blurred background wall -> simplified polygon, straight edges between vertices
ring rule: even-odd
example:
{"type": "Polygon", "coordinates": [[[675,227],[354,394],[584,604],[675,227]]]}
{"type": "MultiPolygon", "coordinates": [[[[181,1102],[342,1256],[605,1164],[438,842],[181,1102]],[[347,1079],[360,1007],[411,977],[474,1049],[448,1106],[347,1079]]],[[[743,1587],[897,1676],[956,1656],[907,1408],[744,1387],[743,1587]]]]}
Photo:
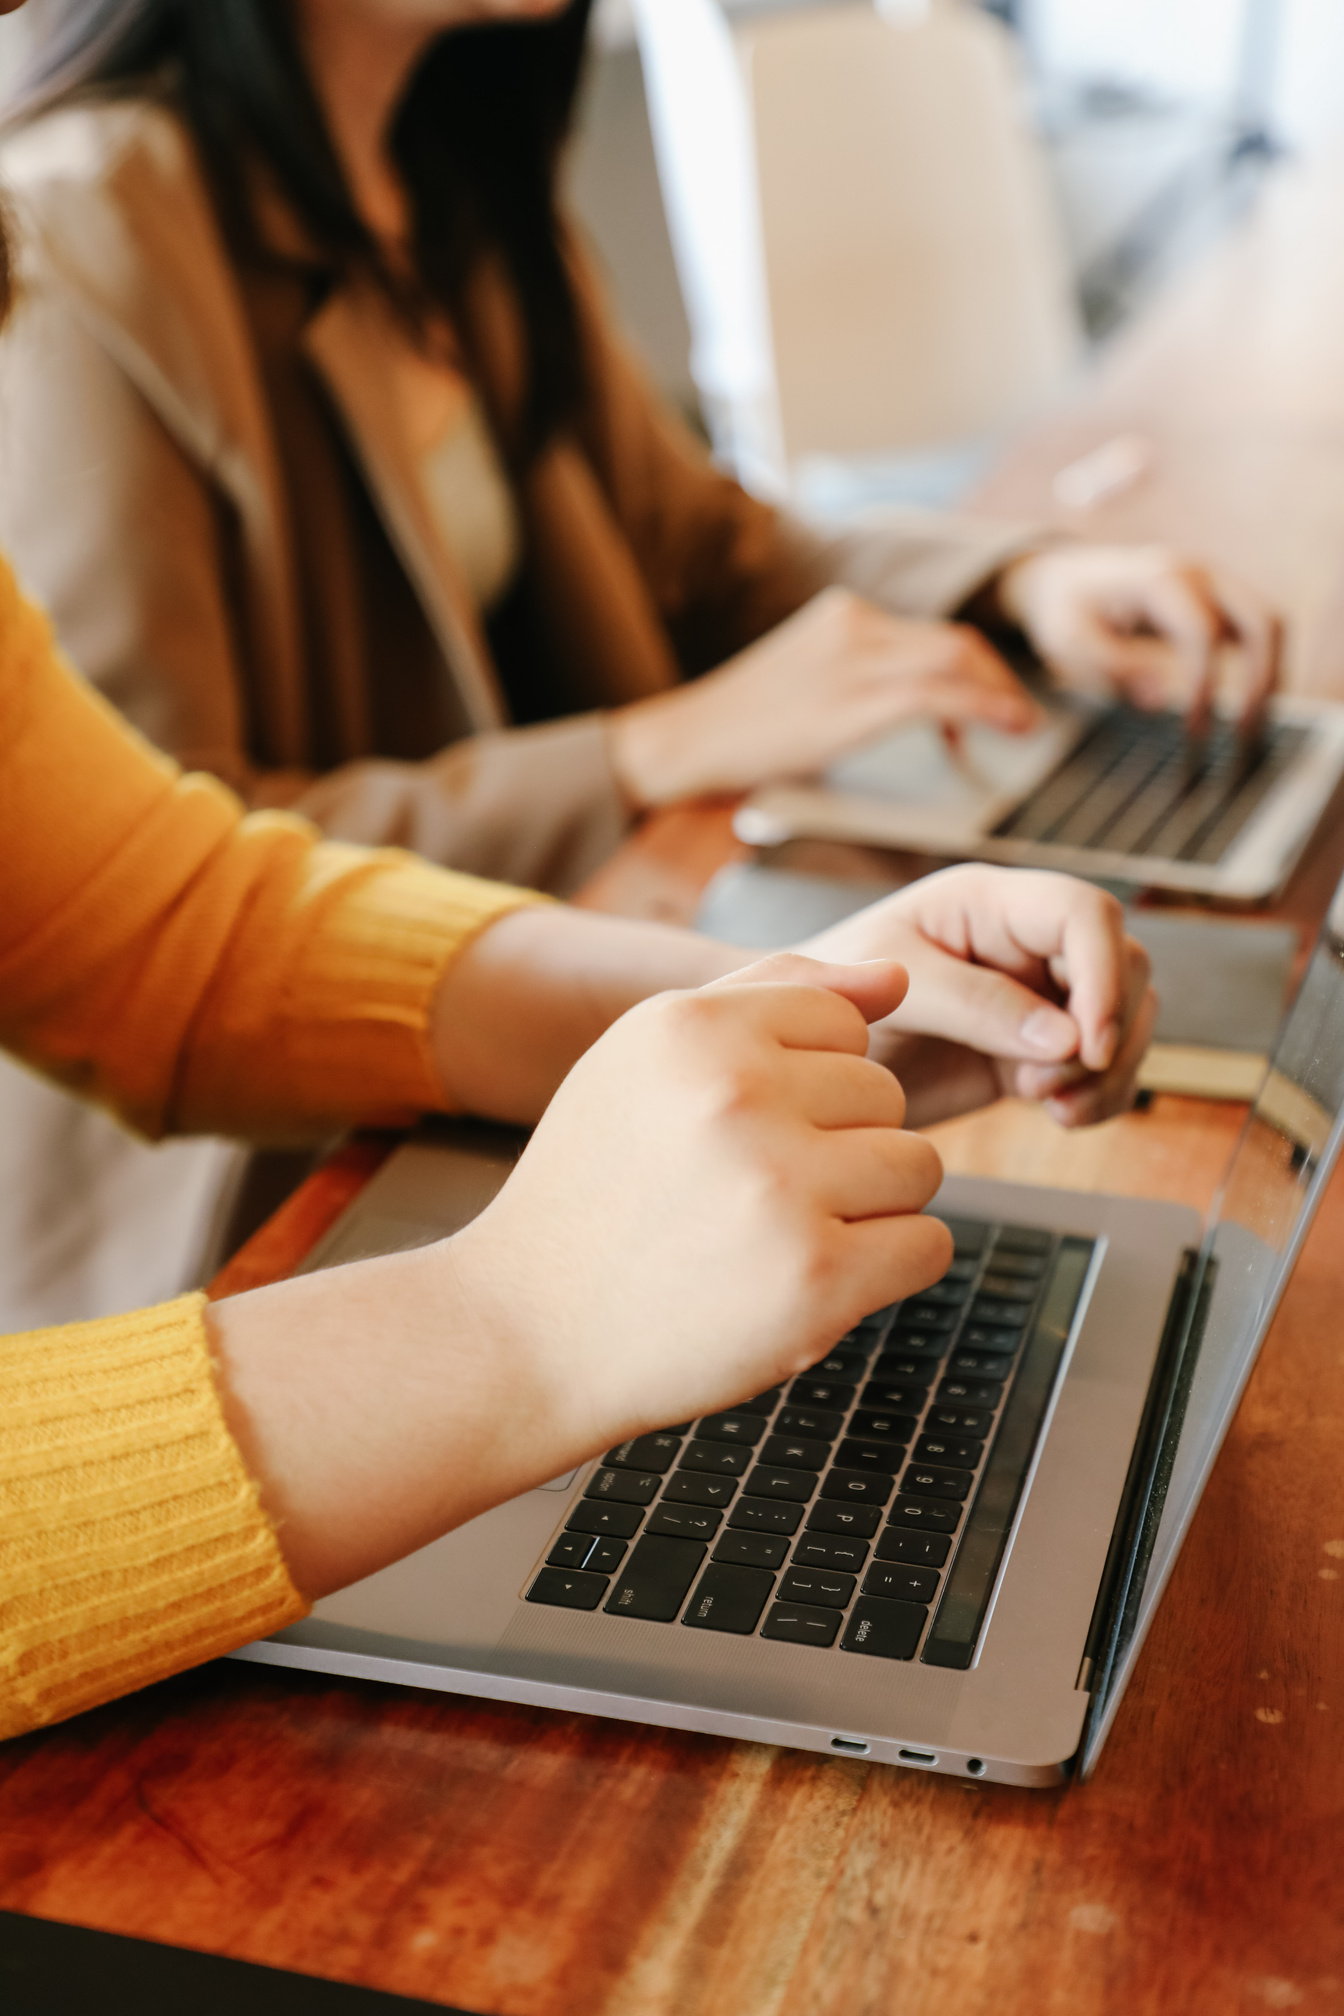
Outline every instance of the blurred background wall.
{"type": "MultiPolygon", "coordinates": [[[[982,0],[1016,38],[1027,109],[1046,161],[1082,329],[1090,342],[1102,341],[1243,212],[1276,164],[1344,142],[1344,0],[982,0]]],[[[570,194],[599,250],[623,320],[660,385],[697,422],[703,413],[689,366],[690,330],[665,221],[631,0],[597,0],[594,53],[569,170],[570,194]]],[[[865,0],[723,0],[725,14],[740,26],[865,4],[865,0]]],[[[0,91],[8,89],[22,62],[28,24],[21,14],[0,20],[0,91]]],[[[879,0],[882,12],[916,21],[930,5],[974,9],[980,0],[879,0]]],[[[931,501],[944,501],[959,479],[952,467],[933,474],[931,501]]]]}
{"type": "MultiPolygon", "coordinates": [[[[1242,212],[1275,159],[1321,150],[1344,141],[1344,0],[1002,0],[986,9],[1008,22],[1019,40],[1033,120],[1045,145],[1083,321],[1093,338],[1105,337],[1242,212]]],[[[572,170],[573,195],[603,253],[625,321],[664,388],[692,411],[696,396],[687,365],[689,337],[663,218],[629,0],[599,0],[596,53],[572,170]]],[[[742,23],[787,11],[824,8],[826,0],[729,0],[724,11],[742,23]]],[[[888,11],[920,12],[919,0],[896,1],[888,11]]]]}

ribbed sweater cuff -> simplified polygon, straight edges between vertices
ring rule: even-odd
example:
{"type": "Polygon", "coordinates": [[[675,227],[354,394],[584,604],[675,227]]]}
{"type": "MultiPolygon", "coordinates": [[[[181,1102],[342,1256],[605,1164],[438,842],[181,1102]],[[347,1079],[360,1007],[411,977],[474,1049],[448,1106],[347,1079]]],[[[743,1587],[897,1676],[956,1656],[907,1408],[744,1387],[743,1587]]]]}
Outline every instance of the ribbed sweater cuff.
{"type": "Polygon", "coordinates": [[[247,1069],[240,1071],[230,1046],[203,1044],[187,1077],[178,1124],[197,1128],[229,1113],[233,1127],[265,1135],[278,1117],[331,1125],[404,1125],[444,1104],[442,1077],[430,1040],[431,1004],[444,973],[488,924],[515,909],[551,900],[534,893],[443,870],[390,850],[372,856],[329,841],[310,857],[305,898],[309,926],[288,968],[280,1007],[254,982],[245,983],[255,1022],[242,1021],[247,1069]]]}
{"type": "Polygon", "coordinates": [[[291,1582],[275,1535],[223,1419],[211,1369],[202,1295],[189,1295],[155,1310],[0,1339],[0,1737],[57,1720],[217,1655],[296,1620],[306,1607],[291,1582]]]}

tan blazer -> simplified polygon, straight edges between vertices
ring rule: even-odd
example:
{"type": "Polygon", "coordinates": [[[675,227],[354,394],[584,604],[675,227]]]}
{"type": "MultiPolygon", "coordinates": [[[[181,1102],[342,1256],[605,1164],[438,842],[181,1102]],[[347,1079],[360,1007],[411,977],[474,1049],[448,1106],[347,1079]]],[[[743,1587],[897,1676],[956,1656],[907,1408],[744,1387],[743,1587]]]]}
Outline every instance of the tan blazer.
{"type": "MultiPolygon", "coordinates": [[[[408,762],[365,747],[321,776],[314,769],[293,525],[244,302],[186,131],[163,105],[145,99],[92,104],[51,115],[5,139],[0,164],[18,235],[20,301],[0,344],[0,538],[27,587],[48,607],[72,659],[148,736],[189,765],[214,770],[253,803],[291,804],[340,837],[408,845],[437,861],[565,893],[618,842],[627,819],[607,761],[602,711],[681,677],[675,638],[707,664],[727,656],[790,612],[826,581],[845,580],[906,613],[954,610],[1020,543],[1020,531],[901,513],[866,531],[828,541],[749,497],[719,473],[649,390],[609,326],[589,275],[577,266],[592,394],[576,428],[538,461],[517,496],[531,581],[574,717],[534,728],[512,728],[490,653],[388,390],[388,356],[408,339],[376,290],[353,284],[330,293],[303,338],[437,646],[467,738],[408,762]]],[[[191,1279],[223,1177],[220,1147],[144,1149],[48,1090],[28,1083],[0,1089],[10,1205],[0,1205],[0,1315],[7,1327],[97,1314],[171,1292],[191,1279]]],[[[478,343],[491,361],[485,402],[505,427],[521,396],[518,325],[505,287],[485,274],[472,302],[478,343]]]]}
{"type": "MultiPolygon", "coordinates": [[[[294,804],[347,838],[406,841],[435,859],[518,880],[570,886],[608,850],[624,824],[596,715],[524,732],[511,728],[490,653],[389,398],[387,356],[408,339],[378,293],[358,284],[335,290],[308,324],[305,341],[437,642],[474,743],[391,766],[374,750],[318,780],[312,774],[291,527],[270,419],[238,288],[186,133],[164,107],[141,100],[62,111],[11,137],[0,151],[0,173],[21,231],[21,302],[0,348],[0,537],[29,587],[47,604],[73,660],[144,730],[188,764],[213,769],[251,800],[294,804]]],[[[826,542],[748,496],[718,471],[650,391],[613,333],[585,274],[580,294],[593,393],[578,430],[542,457],[518,497],[533,580],[576,715],[658,690],[681,676],[671,637],[693,633],[704,656],[725,658],[797,607],[826,580],[851,580],[906,613],[940,614],[959,606],[1020,541],[1019,531],[905,513],[872,533],[826,542]]],[[[475,309],[494,368],[488,403],[509,413],[519,401],[518,330],[505,289],[483,281],[475,309]]]]}

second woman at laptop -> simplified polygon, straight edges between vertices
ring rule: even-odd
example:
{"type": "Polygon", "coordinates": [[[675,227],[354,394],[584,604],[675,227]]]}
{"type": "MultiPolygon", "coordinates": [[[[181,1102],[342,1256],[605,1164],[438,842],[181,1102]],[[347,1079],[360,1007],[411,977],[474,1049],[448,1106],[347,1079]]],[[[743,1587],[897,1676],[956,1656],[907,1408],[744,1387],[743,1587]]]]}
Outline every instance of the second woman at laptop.
{"type": "Polygon", "coordinates": [[[1204,694],[1219,643],[1241,640],[1254,695],[1274,681],[1273,618],[1247,591],[1153,549],[1026,553],[1023,528],[918,514],[828,542],[727,480],[650,391],[616,336],[554,188],[580,67],[589,0],[39,0],[29,106],[0,156],[22,240],[23,292],[0,354],[7,424],[0,536],[79,668],[172,755],[220,774],[254,804],[297,806],[343,837],[408,844],[433,859],[563,893],[590,872],[640,808],[805,773],[911,714],[1025,727],[1034,713],[1015,677],[977,629],[947,621],[967,607],[1015,619],[1064,680],[1120,686],[1145,705],[1204,694]]]}
{"type": "MultiPolygon", "coordinates": [[[[1250,596],[1166,555],[1070,550],[1027,555],[1021,530],[926,517],[826,542],[730,483],[651,394],[614,335],[582,253],[557,213],[553,183],[581,59],[588,0],[42,0],[29,111],[0,160],[21,233],[22,296],[0,355],[5,424],[0,533],[77,665],[153,739],[189,765],[214,770],[251,803],[299,808],[336,836],[409,845],[433,860],[565,893],[602,859],[641,807],[805,771],[910,713],[1026,726],[1032,704],[982,634],[947,618],[970,605],[1016,618],[1064,677],[1124,683],[1143,700],[1202,692],[1220,639],[1241,638],[1257,691],[1273,681],[1273,623],[1250,596]]],[[[105,1128],[13,1078],[2,1088],[11,1143],[28,1131],[36,1159],[105,1128]]],[[[24,1304],[19,1283],[41,1241],[11,1241],[13,1321],[85,1314],[65,1265],[24,1304]]],[[[190,1189],[165,1171],[149,1200],[151,1268],[186,1246],[190,1189]]],[[[126,1145],[88,1140],[83,1161],[106,1192],[85,1234],[127,1212],[126,1145]]],[[[128,1264],[105,1275],[103,1307],[181,1285],[128,1264]]]]}

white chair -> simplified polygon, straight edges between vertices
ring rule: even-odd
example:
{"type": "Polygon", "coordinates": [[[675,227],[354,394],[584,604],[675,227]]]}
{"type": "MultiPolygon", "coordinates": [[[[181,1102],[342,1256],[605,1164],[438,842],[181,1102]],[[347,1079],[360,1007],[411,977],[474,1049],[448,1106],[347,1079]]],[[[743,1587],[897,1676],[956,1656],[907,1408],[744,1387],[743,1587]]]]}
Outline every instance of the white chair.
{"type": "Polygon", "coordinates": [[[1026,119],[1011,36],[966,0],[795,9],[732,28],[716,0],[633,0],[660,176],[693,337],[692,367],[719,455],[753,488],[788,489],[804,457],[885,457],[990,436],[1020,417],[1058,382],[1078,350],[1079,330],[1064,247],[1043,161],[1026,119]]]}

